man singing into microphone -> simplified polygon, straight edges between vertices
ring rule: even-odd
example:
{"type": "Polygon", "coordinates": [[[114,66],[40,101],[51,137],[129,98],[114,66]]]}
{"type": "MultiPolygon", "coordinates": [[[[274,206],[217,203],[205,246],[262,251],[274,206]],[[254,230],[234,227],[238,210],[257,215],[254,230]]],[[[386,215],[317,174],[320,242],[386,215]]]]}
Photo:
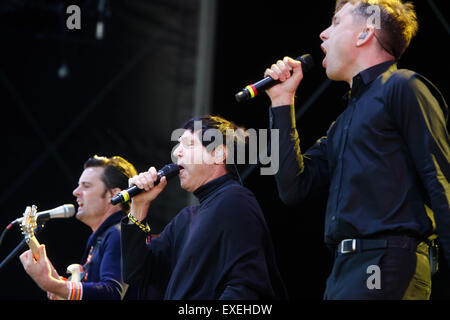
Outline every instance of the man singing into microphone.
{"type": "MultiPolygon", "coordinates": [[[[33,279],[47,294],[50,299],[61,298],[71,300],[85,300],[122,299],[127,291],[127,285],[123,283],[121,275],[120,222],[125,213],[129,211],[129,204],[112,205],[109,199],[128,186],[128,179],[138,173],[132,164],[119,156],[115,156],[110,158],[95,156],[85,161],[84,170],[79,179],[78,187],[72,193],[77,198],[78,208],[76,218],[90,227],[93,233],[88,240],[82,261],[85,261],[81,272],[80,281],[66,281],[56,272],[46,254],[45,245],[39,247],[40,261],[34,261],[33,255],[29,249],[21,255],[20,259],[26,271],[33,279]]],[[[133,292],[129,292],[131,298],[136,292],[133,288],[133,292]]]]}
{"type": "Polygon", "coordinates": [[[192,119],[183,126],[185,130],[179,139],[179,143],[172,153],[181,169],[179,175],[181,187],[195,195],[199,201],[198,205],[188,207],[179,212],[158,237],[149,239],[150,230],[146,222],[147,214],[151,203],[165,187],[167,182],[164,176],[156,187],[153,183],[157,178],[157,172],[153,167],[130,180],[130,185],[134,185],[146,191],[133,198],[129,216],[121,225],[124,282],[131,284],[146,282],[147,292],[142,298],[154,298],[174,300],[209,299],[286,299],[286,292],[277,267],[270,234],[260,207],[252,193],[236,181],[237,170],[229,144],[225,145],[225,141],[232,141],[234,150],[238,149],[236,145],[245,142],[245,137],[237,133],[237,126],[222,118],[211,115],[192,119]],[[217,134],[210,139],[205,137],[208,132],[217,134]]]}
{"type": "Polygon", "coordinates": [[[298,204],[310,193],[327,187],[329,193],[325,221],[325,243],[335,250],[335,261],[327,282],[324,299],[429,299],[431,290],[431,277],[429,247],[433,238],[439,235],[440,251],[450,263],[450,139],[446,127],[448,108],[442,96],[433,84],[422,76],[412,71],[397,68],[396,61],[400,58],[419,28],[412,3],[403,3],[399,0],[338,0],[331,25],[320,34],[324,54],[323,66],[330,80],[346,81],[352,90],[345,96],[346,109],[329,128],[326,136],[318,140],[315,145],[302,154],[294,116],[294,98],[296,90],[303,77],[301,63],[288,57],[278,61],[264,74],[282,82],[267,90],[273,106],[270,110],[272,127],[280,129],[280,169],[276,177],[280,197],[288,205],[298,204]],[[376,19],[369,19],[376,10],[380,13],[380,26],[372,24],[376,19]]]}

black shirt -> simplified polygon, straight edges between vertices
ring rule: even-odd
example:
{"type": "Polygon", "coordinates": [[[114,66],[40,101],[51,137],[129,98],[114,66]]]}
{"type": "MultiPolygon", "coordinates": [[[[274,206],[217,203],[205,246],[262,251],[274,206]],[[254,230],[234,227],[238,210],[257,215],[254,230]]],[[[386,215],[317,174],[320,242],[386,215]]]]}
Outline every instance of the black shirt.
{"type": "Polygon", "coordinates": [[[159,298],[174,299],[286,299],[286,292],[277,267],[270,234],[262,212],[253,194],[247,189],[238,184],[230,175],[224,175],[198,188],[193,194],[201,201],[199,205],[184,208],[165,228],[158,238],[154,238],[147,246],[144,234],[136,225],[122,223],[122,248],[124,281],[133,284],[145,282],[154,298],[156,291],[162,293],[159,298]]]}
{"type": "Polygon", "coordinates": [[[423,239],[434,233],[436,226],[446,258],[450,261],[450,139],[446,127],[448,108],[440,93],[427,79],[416,73],[408,70],[397,70],[395,62],[386,62],[364,70],[353,78],[352,89],[346,97],[347,107],[328,130],[327,136],[320,139],[302,155],[300,149],[300,143],[295,125],[294,105],[271,108],[271,127],[280,129],[280,168],[276,176],[280,196],[286,204],[296,204],[302,201],[309,193],[324,187],[329,190],[325,222],[325,242],[332,247],[344,239],[375,236],[381,234],[405,234],[423,239]]]}

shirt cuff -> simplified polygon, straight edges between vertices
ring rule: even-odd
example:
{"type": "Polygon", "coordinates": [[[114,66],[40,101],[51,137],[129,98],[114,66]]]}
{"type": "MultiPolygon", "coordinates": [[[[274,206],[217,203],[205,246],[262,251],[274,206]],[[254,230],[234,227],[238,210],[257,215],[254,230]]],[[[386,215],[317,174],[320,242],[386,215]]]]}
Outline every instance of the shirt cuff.
{"type": "Polygon", "coordinates": [[[83,292],[83,286],[81,282],[79,282],[69,281],[69,294],[67,300],[82,300],[83,292]]]}
{"type": "Polygon", "coordinates": [[[293,125],[295,128],[295,110],[294,105],[284,105],[286,106],[281,106],[273,108],[273,107],[269,108],[270,128],[291,128],[293,125]]]}

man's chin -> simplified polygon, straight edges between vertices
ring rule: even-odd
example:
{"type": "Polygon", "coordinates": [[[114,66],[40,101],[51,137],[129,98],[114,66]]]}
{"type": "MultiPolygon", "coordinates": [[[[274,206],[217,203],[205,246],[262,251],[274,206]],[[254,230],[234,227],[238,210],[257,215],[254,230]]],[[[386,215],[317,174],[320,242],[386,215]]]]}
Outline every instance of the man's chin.
{"type": "Polygon", "coordinates": [[[328,78],[329,79],[333,81],[343,81],[345,80],[340,78],[342,77],[338,77],[340,76],[334,72],[329,68],[326,68],[326,74],[328,78]]]}
{"type": "Polygon", "coordinates": [[[75,217],[76,219],[82,221],[84,213],[84,211],[79,209],[76,214],[75,217]]]}
{"type": "Polygon", "coordinates": [[[188,191],[186,185],[185,181],[184,181],[180,179],[180,187],[185,190],[188,191]]]}

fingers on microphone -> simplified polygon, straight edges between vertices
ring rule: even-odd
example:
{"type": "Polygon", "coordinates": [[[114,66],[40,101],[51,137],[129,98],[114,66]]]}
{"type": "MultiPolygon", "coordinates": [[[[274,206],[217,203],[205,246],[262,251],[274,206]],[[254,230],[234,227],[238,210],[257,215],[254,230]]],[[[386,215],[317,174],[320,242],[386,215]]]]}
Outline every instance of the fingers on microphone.
{"type": "Polygon", "coordinates": [[[277,78],[273,77],[274,80],[280,80],[281,82],[281,77],[282,73],[278,65],[276,64],[272,64],[271,69],[274,73],[275,75],[276,73],[276,77],[277,78]]]}
{"type": "Polygon", "coordinates": [[[153,186],[154,182],[151,170],[147,171],[140,174],[139,175],[139,180],[137,186],[140,188],[145,190],[146,191],[147,191],[154,187],[153,186]]]}
{"type": "Polygon", "coordinates": [[[292,58],[286,56],[286,57],[283,58],[283,62],[289,70],[290,71],[292,71],[293,67],[292,69],[291,62],[292,60],[295,61],[297,60],[293,60],[292,58]]]}
{"type": "Polygon", "coordinates": [[[293,59],[289,57],[285,57],[283,60],[285,64],[289,66],[291,71],[293,68],[297,68],[301,66],[301,62],[299,60],[293,59]]]}
{"type": "Polygon", "coordinates": [[[129,178],[129,186],[131,186],[135,185],[140,188],[140,174],[139,174],[137,175],[136,175],[131,178],[129,178]]]}
{"type": "Polygon", "coordinates": [[[148,171],[152,176],[153,177],[156,179],[157,175],[157,171],[155,167],[151,167],[148,171]]]}
{"type": "Polygon", "coordinates": [[[284,61],[280,60],[278,60],[277,63],[278,68],[279,68],[281,73],[280,76],[280,81],[284,81],[288,79],[289,78],[291,74],[290,73],[290,67],[284,61]]]}
{"type": "Polygon", "coordinates": [[[148,172],[144,172],[142,173],[141,173],[131,179],[130,180],[130,184],[135,185],[140,189],[142,189],[147,191],[153,186],[153,182],[150,178],[146,177],[150,174],[148,172]],[[151,182],[151,186],[148,184],[150,184],[149,181],[151,182]]]}
{"type": "Polygon", "coordinates": [[[292,67],[287,63],[286,58],[282,60],[278,60],[275,64],[272,64],[271,68],[266,70],[265,75],[265,76],[269,76],[273,78],[275,80],[279,80],[283,82],[287,80],[291,75],[290,71],[292,70],[292,67]]]}
{"type": "Polygon", "coordinates": [[[267,68],[264,74],[264,78],[265,77],[269,76],[275,80],[278,80],[278,76],[275,73],[275,72],[268,68],[268,70],[267,68]]]}
{"type": "Polygon", "coordinates": [[[286,56],[282,59],[284,60],[279,60],[274,64],[272,64],[271,68],[266,69],[265,73],[264,74],[265,77],[269,76],[275,80],[279,80],[283,82],[290,78],[292,74],[291,75],[291,71],[295,71],[295,69],[301,67],[301,62],[299,61],[286,56]]]}

